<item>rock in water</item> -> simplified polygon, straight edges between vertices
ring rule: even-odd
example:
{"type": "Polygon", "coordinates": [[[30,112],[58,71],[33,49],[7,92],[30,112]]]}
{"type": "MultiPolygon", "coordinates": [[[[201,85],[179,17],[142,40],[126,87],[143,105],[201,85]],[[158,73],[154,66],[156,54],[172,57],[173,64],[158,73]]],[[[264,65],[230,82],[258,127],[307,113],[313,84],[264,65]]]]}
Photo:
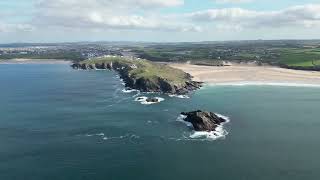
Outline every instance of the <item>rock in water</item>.
{"type": "Polygon", "coordinates": [[[149,102],[156,103],[160,101],[156,98],[150,98],[146,99],[146,102],[149,102]]]}
{"type": "Polygon", "coordinates": [[[222,123],[226,122],[226,120],[222,118],[211,112],[209,112],[198,110],[199,111],[186,112],[182,112],[181,114],[186,116],[185,121],[192,123],[193,126],[195,131],[215,131],[216,128],[222,123]]]}

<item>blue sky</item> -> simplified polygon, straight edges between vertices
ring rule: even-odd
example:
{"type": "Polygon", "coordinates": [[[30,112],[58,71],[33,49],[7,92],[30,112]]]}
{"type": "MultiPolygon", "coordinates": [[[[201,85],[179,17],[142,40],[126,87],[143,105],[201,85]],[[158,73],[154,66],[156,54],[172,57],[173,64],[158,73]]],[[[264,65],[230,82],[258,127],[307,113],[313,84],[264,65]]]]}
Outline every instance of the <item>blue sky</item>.
{"type": "Polygon", "coordinates": [[[320,30],[320,0],[194,0],[97,0],[93,1],[87,0],[0,0],[0,43],[19,42],[54,42],[77,41],[174,41],[207,41],[261,39],[316,39],[320,30]]]}

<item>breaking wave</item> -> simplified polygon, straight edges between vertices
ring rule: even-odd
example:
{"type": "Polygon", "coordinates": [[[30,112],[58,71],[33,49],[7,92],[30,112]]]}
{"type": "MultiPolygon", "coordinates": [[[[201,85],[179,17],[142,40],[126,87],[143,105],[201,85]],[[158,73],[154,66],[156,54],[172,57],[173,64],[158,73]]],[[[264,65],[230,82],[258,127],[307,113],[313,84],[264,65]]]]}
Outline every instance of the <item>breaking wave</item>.
{"type": "Polygon", "coordinates": [[[123,89],[122,92],[126,93],[139,92],[139,90],[133,89],[123,89]]]}
{"type": "Polygon", "coordinates": [[[189,96],[185,95],[178,95],[170,94],[169,97],[173,97],[185,99],[191,98],[189,96]]]}
{"type": "Polygon", "coordinates": [[[141,102],[139,103],[146,105],[156,104],[161,102],[165,100],[164,98],[158,97],[153,97],[159,101],[157,102],[147,102],[148,97],[144,96],[139,97],[135,98],[136,103],[137,102],[141,102]]]}
{"type": "Polygon", "coordinates": [[[107,136],[103,133],[98,133],[94,134],[87,134],[84,136],[89,137],[95,137],[93,136],[99,137],[103,140],[114,140],[119,139],[117,140],[123,139],[127,139],[131,141],[133,141],[135,139],[139,139],[140,137],[140,136],[133,134],[127,134],[119,136],[107,136]]]}

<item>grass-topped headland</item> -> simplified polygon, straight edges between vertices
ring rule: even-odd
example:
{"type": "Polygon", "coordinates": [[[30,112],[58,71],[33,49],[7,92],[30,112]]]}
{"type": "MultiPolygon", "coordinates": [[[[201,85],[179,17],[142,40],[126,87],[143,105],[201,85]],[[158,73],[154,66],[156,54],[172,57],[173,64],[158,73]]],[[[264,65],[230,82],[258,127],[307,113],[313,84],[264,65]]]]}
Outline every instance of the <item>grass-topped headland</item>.
{"type": "Polygon", "coordinates": [[[150,61],[136,58],[132,59],[121,57],[102,57],[98,58],[90,59],[73,64],[72,67],[76,69],[108,69],[117,71],[125,82],[127,87],[149,92],[160,92],[176,94],[185,94],[200,87],[201,83],[192,81],[190,75],[181,70],[173,68],[163,64],[154,63],[150,61]]]}

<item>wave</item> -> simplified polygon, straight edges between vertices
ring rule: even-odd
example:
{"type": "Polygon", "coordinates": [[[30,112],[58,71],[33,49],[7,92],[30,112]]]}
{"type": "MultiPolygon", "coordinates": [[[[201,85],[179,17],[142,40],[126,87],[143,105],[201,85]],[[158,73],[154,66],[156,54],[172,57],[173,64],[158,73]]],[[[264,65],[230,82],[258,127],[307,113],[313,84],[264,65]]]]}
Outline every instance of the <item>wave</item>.
{"type": "MultiPolygon", "coordinates": [[[[185,137],[182,139],[187,140],[215,140],[219,139],[224,138],[228,135],[228,132],[224,129],[224,125],[229,122],[230,122],[230,118],[226,116],[216,113],[215,113],[217,116],[226,120],[226,122],[225,122],[220,125],[219,124],[215,130],[215,131],[208,132],[206,131],[194,131],[194,130],[190,133],[189,133],[188,137],[183,136],[185,137]]],[[[193,124],[184,120],[187,116],[183,115],[179,115],[176,121],[181,122],[187,125],[188,127],[193,128],[193,124]]],[[[175,139],[178,140],[183,140],[181,139],[175,139]]]]}
{"type": "Polygon", "coordinates": [[[185,99],[191,98],[189,96],[185,95],[178,95],[170,94],[169,97],[173,97],[185,99]]]}
{"type": "Polygon", "coordinates": [[[226,121],[223,123],[221,124],[226,124],[230,122],[230,117],[217,113],[215,113],[218,117],[223,119],[226,121]]]}
{"type": "Polygon", "coordinates": [[[126,93],[139,92],[139,90],[133,89],[123,89],[122,92],[126,93]]]}
{"type": "Polygon", "coordinates": [[[243,81],[245,82],[237,82],[219,83],[210,83],[206,85],[213,86],[276,86],[293,87],[315,87],[320,88],[320,84],[316,84],[298,83],[294,83],[276,82],[249,82],[243,81]]]}
{"type": "Polygon", "coordinates": [[[95,134],[86,134],[85,136],[89,137],[98,136],[96,137],[101,137],[103,141],[104,140],[108,140],[123,139],[127,139],[131,141],[131,142],[135,139],[139,139],[140,137],[140,136],[133,134],[127,134],[119,136],[107,136],[103,133],[97,133],[95,134]]]}
{"type": "Polygon", "coordinates": [[[217,130],[209,132],[203,131],[194,131],[189,137],[192,139],[199,139],[204,138],[208,140],[216,140],[221,138],[225,138],[228,133],[223,127],[224,126],[220,125],[215,129],[217,130]]]}
{"type": "Polygon", "coordinates": [[[120,136],[116,136],[106,137],[108,136],[103,137],[104,142],[105,141],[110,140],[118,140],[116,139],[121,140],[128,140],[133,143],[138,143],[134,140],[140,139],[140,136],[133,134],[127,134],[125,135],[120,136]]]}
{"type": "Polygon", "coordinates": [[[96,136],[104,136],[106,134],[102,133],[98,133],[94,134],[86,134],[85,136],[89,137],[96,136]]]}
{"type": "Polygon", "coordinates": [[[176,120],[177,121],[183,123],[189,127],[193,127],[192,123],[185,121],[185,119],[187,116],[180,114],[176,120]]]}
{"type": "Polygon", "coordinates": [[[161,102],[165,100],[164,98],[158,97],[153,97],[159,101],[157,102],[147,102],[148,97],[144,96],[139,97],[135,98],[136,103],[137,102],[141,102],[139,103],[146,105],[156,104],[161,102]]]}

